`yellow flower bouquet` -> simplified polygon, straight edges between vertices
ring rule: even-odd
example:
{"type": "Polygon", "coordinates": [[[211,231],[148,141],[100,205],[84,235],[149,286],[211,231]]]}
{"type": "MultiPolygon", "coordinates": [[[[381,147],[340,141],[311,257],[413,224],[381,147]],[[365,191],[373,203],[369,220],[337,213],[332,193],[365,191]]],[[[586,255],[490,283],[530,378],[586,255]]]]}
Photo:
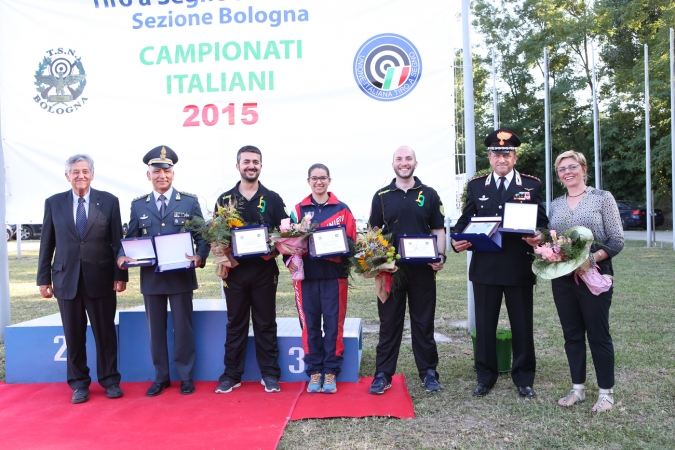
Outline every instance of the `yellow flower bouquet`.
{"type": "Polygon", "coordinates": [[[392,281],[396,283],[399,275],[396,263],[401,257],[390,243],[391,235],[383,235],[381,229],[375,228],[371,228],[369,224],[366,231],[358,234],[354,247],[353,255],[350,259],[354,272],[365,278],[374,278],[378,297],[384,303],[387,299],[391,290],[392,281]]]}
{"type": "Polygon", "coordinates": [[[199,232],[211,246],[211,250],[215,257],[214,261],[216,265],[216,275],[225,280],[229,269],[237,266],[238,262],[231,256],[231,240],[232,234],[231,229],[244,226],[245,224],[233,201],[230,201],[227,207],[220,207],[215,211],[211,220],[207,221],[200,217],[196,217],[188,221],[185,228],[192,231],[199,232]]]}

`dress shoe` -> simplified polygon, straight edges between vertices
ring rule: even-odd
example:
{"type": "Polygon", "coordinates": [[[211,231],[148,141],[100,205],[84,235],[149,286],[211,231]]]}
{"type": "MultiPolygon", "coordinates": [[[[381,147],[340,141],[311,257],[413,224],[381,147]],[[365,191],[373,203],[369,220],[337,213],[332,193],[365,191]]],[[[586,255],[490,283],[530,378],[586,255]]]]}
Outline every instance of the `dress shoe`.
{"type": "Polygon", "coordinates": [[[89,397],[89,388],[87,387],[81,387],[83,388],[78,388],[74,391],[71,399],[71,403],[76,404],[82,403],[88,401],[89,397]]]}
{"type": "Polygon", "coordinates": [[[181,381],[180,392],[181,394],[186,395],[192,394],[195,390],[195,388],[193,380],[187,380],[185,381],[181,381]]]}
{"type": "Polygon", "coordinates": [[[158,395],[162,393],[164,389],[169,387],[170,385],[170,381],[167,381],[163,382],[154,382],[150,387],[146,393],[146,396],[153,397],[158,395]]]}
{"type": "Polygon", "coordinates": [[[531,386],[520,386],[522,387],[518,387],[520,397],[530,398],[534,398],[536,397],[536,393],[535,392],[531,386]]]}
{"type": "Polygon", "coordinates": [[[106,397],[111,399],[118,398],[122,397],[124,394],[119,385],[120,384],[115,384],[108,386],[105,388],[106,392],[106,397]]]}
{"type": "Polygon", "coordinates": [[[487,395],[490,389],[489,387],[482,383],[478,383],[473,392],[473,396],[478,397],[482,397],[487,395]]]}

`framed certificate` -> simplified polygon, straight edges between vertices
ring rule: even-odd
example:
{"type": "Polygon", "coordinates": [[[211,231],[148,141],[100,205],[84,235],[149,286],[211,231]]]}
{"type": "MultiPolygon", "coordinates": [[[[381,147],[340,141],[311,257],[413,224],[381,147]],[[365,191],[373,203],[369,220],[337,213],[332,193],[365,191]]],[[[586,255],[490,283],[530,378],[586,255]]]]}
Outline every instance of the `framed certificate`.
{"type": "Polygon", "coordinates": [[[268,228],[266,224],[260,225],[253,225],[235,228],[232,228],[232,235],[231,240],[232,250],[232,256],[237,259],[270,255],[271,251],[268,244],[268,228]]]}
{"type": "Polygon", "coordinates": [[[404,235],[399,235],[399,252],[401,255],[401,262],[406,263],[421,263],[440,262],[442,259],[438,256],[437,235],[404,235]]]}
{"type": "Polygon", "coordinates": [[[154,244],[157,260],[157,265],[155,269],[155,273],[161,273],[194,269],[194,261],[187,259],[185,255],[194,256],[194,251],[192,233],[188,231],[179,233],[159,234],[152,237],[154,244]]]}
{"type": "Polygon", "coordinates": [[[503,224],[499,231],[504,232],[515,233],[527,235],[534,235],[536,229],[536,225],[538,208],[538,204],[534,203],[520,203],[508,202],[504,204],[504,211],[503,224]]]}
{"type": "Polygon", "coordinates": [[[501,223],[501,220],[491,221],[474,221],[470,222],[468,226],[464,229],[463,234],[482,234],[490,237],[496,232],[498,228],[501,223]]]}
{"type": "Polygon", "coordinates": [[[346,225],[335,226],[316,228],[309,238],[309,250],[310,258],[315,259],[320,259],[337,256],[345,256],[350,254],[349,246],[346,234],[346,225]]]}
{"type": "Polygon", "coordinates": [[[501,224],[501,217],[497,216],[486,216],[482,217],[471,217],[471,221],[461,233],[451,233],[451,237],[456,241],[466,240],[472,244],[468,251],[487,252],[501,252],[502,248],[502,236],[498,229],[501,224]]]}
{"type": "Polygon", "coordinates": [[[149,266],[156,264],[156,257],[153,242],[151,237],[139,237],[137,238],[131,238],[121,239],[121,243],[125,254],[127,257],[137,260],[134,262],[126,262],[121,265],[125,268],[149,266]]]}

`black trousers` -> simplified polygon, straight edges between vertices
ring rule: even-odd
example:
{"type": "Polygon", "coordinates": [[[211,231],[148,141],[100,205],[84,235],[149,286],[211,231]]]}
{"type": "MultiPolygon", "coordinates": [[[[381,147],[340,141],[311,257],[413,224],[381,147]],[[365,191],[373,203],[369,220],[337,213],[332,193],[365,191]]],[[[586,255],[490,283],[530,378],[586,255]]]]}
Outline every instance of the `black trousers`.
{"type": "Polygon", "coordinates": [[[151,351],[155,373],[155,382],[164,382],[170,380],[168,347],[167,340],[167,297],[171,308],[174,334],[174,364],[181,380],[185,381],[193,379],[193,368],[195,360],[195,349],[192,318],[193,306],[193,292],[189,291],[184,293],[174,294],[144,295],[144,302],[150,334],[151,351]]]}
{"type": "Polygon", "coordinates": [[[224,361],[226,369],[220,378],[221,382],[228,379],[239,383],[244,372],[249,324],[249,319],[252,315],[252,320],[256,350],[256,357],[262,376],[280,377],[281,371],[278,362],[279,352],[277,340],[276,307],[276,297],[278,273],[275,266],[253,267],[244,265],[237,267],[230,271],[224,287],[226,298],[228,319],[224,361]]]}
{"type": "Polygon", "coordinates": [[[116,308],[116,293],[110,285],[110,294],[100,298],[93,298],[88,295],[84,285],[82,273],[80,274],[77,293],[75,298],[67,300],[57,299],[62,320],[67,348],[67,382],[73,390],[83,387],[88,387],[91,382],[90,371],[87,365],[86,345],[87,317],[89,317],[96,345],[96,351],[97,375],[99,384],[104,387],[120,383],[121,377],[117,369],[117,337],[114,323],[116,308]]]}
{"type": "Polygon", "coordinates": [[[415,361],[421,380],[426,376],[427,370],[431,369],[436,370],[438,363],[438,355],[436,343],[434,337],[434,325],[436,301],[436,290],[435,273],[430,266],[405,266],[405,278],[400,285],[393,288],[385,304],[377,299],[378,311],[380,322],[379,341],[377,347],[375,373],[383,372],[389,382],[395,372],[403,333],[407,296],[411,324],[412,346],[415,361]]]}
{"type": "Polygon", "coordinates": [[[562,328],[565,341],[565,349],[570,368],[572,383],[577,384],[583,384],[586,380],[586,335],[589,344],[597,378],[598,388],[609,389],[614,386],[614,351],[613,344],[609,329],[609,312],[613,291],[613,287],[608,291],[597,296],[592,294],[581,279],[577,286],[573,276],[565,276],[552,280],[552,291],[562,328]]]}
{"type": "Polygon", "coordinates": [[[496,333],[502,300],[504,296],[511,327],[512,339],[513,363],[511,373],[514,384],[519,387],[532,386],[535,378],[536,362],[533,334],[533,286],[513,286],[487,285],[473,282],[474,291],[476,326],[476,352],[475,359],[478,382],[490,387],[496,383],[498,376],[498,366],[496,348],[496,333]]]}

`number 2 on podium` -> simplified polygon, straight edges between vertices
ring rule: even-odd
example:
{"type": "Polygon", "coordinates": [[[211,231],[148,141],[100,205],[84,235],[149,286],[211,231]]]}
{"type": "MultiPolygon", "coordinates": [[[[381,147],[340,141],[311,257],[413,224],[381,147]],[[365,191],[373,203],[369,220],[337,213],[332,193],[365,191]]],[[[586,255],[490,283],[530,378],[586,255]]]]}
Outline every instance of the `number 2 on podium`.
{"type": "Polygon", "coordinates": [[[58,344],[60,340],[64,343],[62,345],[57,352],[54,357],[54,361],[67,361],[67,358],[64,356],[66,352],[67,348],[65,337],[66,336],[55,336],[54,341],[55,344],[58,344]]]}

